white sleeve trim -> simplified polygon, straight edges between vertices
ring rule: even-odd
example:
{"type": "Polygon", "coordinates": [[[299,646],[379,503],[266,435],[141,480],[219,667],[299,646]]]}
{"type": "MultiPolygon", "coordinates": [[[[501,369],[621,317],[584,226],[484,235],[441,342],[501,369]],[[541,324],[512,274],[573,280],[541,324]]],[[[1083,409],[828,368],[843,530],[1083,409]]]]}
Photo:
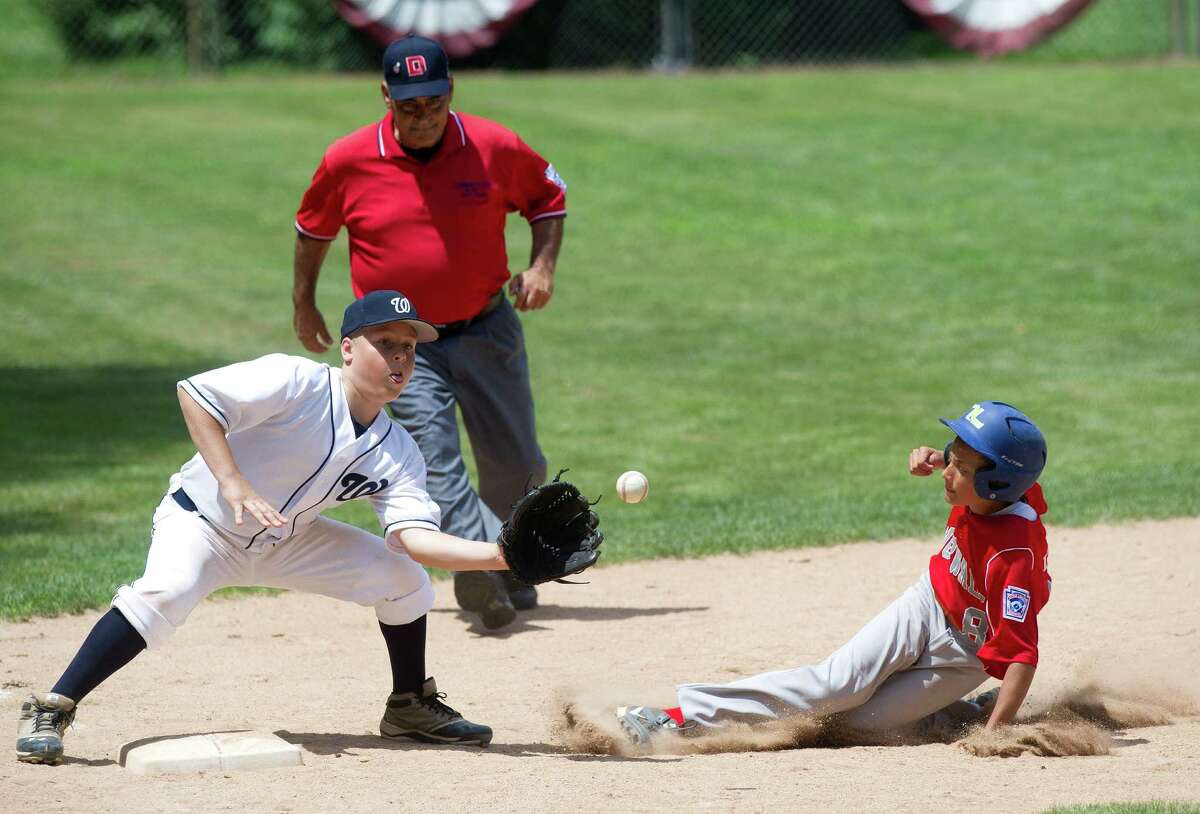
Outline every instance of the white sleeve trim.
{"type": "Polygon", "coordinates": [[[227,433],[230,429],[228,421],[216,406],[194,385],[188,380],[182,380],[177,383],[177,388],[183,389],[193,400],[214,418],[215,418],[227,433]]]}
{"type": "Polygon", "coordinates": [[[432,521],[416,519],[395,521],[389,524],[385,530],[385,537],[395,532],[408,528],[423,528],[434,531],[440,531],[440,526],[432,521]]]}
{"type": "Polygon", "coordinates": [[[528,222],[531,223],[548,218],[565,218],[568,212],[564,209],[543,213],[529,219],[528,222]]]}
{"type": "Polygon", "coordinates": [[[294,224],[296,230],[302,234],[313,239],[324,241],[332,241],[336,239],[337,235],[330,236],[318,235],[303,228],[296,220],[294,224]]]}

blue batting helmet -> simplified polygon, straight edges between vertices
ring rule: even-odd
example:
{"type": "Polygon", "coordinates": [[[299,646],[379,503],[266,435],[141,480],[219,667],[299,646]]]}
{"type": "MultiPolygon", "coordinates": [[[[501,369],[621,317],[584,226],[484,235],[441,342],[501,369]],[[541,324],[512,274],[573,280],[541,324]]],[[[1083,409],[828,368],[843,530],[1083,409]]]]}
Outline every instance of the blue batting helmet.
{"type": "Polygon", "coordinates": [[[1047,450],[1044,436],[1031,419],[1011,405],[996,401],[984,401],[976,404],[958,419],[940,421],[956,433],[961,440],[987,459],[993,465],[976,473],[974,483],[976,494],[987,499],[1015,502],[1037,481],[1046,464],[1047,450]]]}

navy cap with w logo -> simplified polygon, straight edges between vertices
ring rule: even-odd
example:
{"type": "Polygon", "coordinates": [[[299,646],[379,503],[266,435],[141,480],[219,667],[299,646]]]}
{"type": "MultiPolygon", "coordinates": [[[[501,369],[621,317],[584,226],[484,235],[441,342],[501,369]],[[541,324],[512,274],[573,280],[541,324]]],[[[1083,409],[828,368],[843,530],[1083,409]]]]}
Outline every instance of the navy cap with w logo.
{"type": "Polygon", "coordinates": [[[378,290],[369,293],[360,299],[353,301],[345,310],[341,330],[341,338],[345,338],[365,328],[393,322],[405,322],[410,324],[417,333],[417,341],[422,342],[436,341],[439,336],[438,331],[429,323],[420,318],[415,307],[408,298],[399,291],[391,290],[378,290]]]}
{"type": "Polygon", "coordinates": [[[433,40],[415,35],[410,35],[393,42],[386,49],[383,59],[384,77],[392,99],[398,101],[425,96],[439,96],[448,94],[450,87],[448,57],[440,45],[433,40]]]}

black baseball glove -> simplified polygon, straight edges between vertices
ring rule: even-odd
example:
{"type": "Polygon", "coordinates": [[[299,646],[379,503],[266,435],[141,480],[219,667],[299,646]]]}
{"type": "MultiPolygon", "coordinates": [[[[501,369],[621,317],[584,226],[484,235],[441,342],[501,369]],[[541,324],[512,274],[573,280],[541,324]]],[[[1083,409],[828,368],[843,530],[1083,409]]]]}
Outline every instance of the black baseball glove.
{"type": "Polygon", "coordinates": [[[513,576],[522,582],[532,585],[554,580],[564,582],[563,577],[579,573],[593,565],[598,560],[603,536],[598,528],[599,518],[591,509],[592,505],[573,484],[560,480],[563,470],[552,481],[532,489],[516,502],[510,516],[501,529],[497,542],[513,576]]]}

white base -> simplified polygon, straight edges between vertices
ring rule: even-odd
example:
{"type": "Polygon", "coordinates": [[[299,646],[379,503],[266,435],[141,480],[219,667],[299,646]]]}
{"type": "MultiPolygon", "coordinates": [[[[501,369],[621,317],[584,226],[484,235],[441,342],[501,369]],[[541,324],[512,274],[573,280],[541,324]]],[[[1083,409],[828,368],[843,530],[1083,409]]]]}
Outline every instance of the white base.
{"type": "Polygon", "coordinates": [[[234,771],[304,765],[300,748],[272,734],[244,732],[226,732],[135,741],[122,746],[119,763],[134,774],[147,774],[234,771]]]}

